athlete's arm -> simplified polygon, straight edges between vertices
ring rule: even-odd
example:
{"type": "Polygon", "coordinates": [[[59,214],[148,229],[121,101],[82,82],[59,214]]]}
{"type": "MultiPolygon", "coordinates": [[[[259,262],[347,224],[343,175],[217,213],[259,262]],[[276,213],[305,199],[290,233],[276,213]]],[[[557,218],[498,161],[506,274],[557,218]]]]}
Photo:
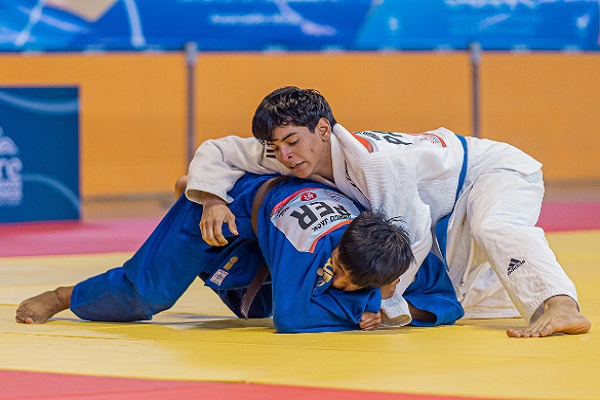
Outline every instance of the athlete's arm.
{"type": "Polygon", "coordinates": [[[426,327],[447,324],[454,324],[456,320],[461,319],[464,315],[464,311],[460,303],[457,299],[455,291],[448,275],[442,263],[435,254],[429,253],[415,277],[404,293],[404,297],[409,304],[409,308],[412,318],[411,325],[426,327]]]}
{"type": "Polygon", "coordinates": [[[275,159],[267,155],[265,147],[253,138],[243,138],[235,136],[229,136],[219,139],[205,141],[198,149],[190,165],[186,193],[187,198],[204,206],[203,214],[199,223],[204,241],[213,246],[222,246],[228,243],[222,234],[222,224],[227,223],[231,232],[237,235],[234,216],[227,206],[233,199],[227,193],[245,172],[250,172],[258,174],[288,173],[290,172],[275,159]]]}
{"type": "MultiPolygon", "coordinates": [[[[274,292],[273,308],[273,321],[278,333],[293,333],[338,331],[362,329],[369,330],[380,326],[380,315],[378,311],[381,301],[379,290],[364,290],[352,292],[345,292],[331,287],[324,293],[320,295],[312,295],[312,290],[307,290],[309,286],[305,286],[294,293],[274,292]],[[373,318],[362,324],[364,318],[369,316],[373,318]],[[379,324],[376,323],[379,316],[379,324]]],[[[273,289],[282,287],[274,284],[273,289]]],[[[295,278],[300,279],[300,275],[295,278]]]]}
{"type": "Polygon", "coordinates": [[[228,136],[222,138],[203,142],[197,150],[189,168],[189,174],[186,191],[186,196],[193,201],[202,203],[202,192],[214,194],[229,203],[234,200],[227,193],[241,176],[246,172],[258,174],[270,174],[277,173],[290,175],[289,171],[274,158],[268,155],[265,147],[254,138],[243,138],[236,136],[228,136]]]}

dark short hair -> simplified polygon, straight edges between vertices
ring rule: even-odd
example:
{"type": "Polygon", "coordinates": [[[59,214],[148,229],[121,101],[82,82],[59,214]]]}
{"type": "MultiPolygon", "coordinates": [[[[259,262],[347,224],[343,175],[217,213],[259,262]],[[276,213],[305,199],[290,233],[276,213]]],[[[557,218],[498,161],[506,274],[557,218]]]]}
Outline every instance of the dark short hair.
{"type": "Polygon", "coordinates": [[[365,211],[352,221],[343,233],[338,246],[338,259],[348,273],[351,280],[354,284],[367,288],[378,287],[389,284],[406,272],[414,258],[410,245],[409,235],[403,228],[395,224],[393,219],[388,219],[381,213],[369,211],[365,211]]]}
{"type": "Polygon", "coordinates": [[[332,126],[336,123],[330,106],[323,96],[317,90],[311,89],[302,89],[292,86],[286,86],[275,90],[265,97],[256,110],[252,122],[252,133],[263,144],[271,140],[274,130],[279,127],[291,125],[303,127],[307,127],[313,133],[320,118],[326,118],[332,126]]]}

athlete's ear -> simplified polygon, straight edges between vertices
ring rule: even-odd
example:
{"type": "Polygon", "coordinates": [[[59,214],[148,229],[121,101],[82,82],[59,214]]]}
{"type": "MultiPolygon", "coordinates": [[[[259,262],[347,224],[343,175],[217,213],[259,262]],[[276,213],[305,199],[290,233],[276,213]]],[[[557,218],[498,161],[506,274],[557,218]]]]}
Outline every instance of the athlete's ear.
{"type": "Polygon", "coordinates": [[[321,138],[324,142],[329,140],[331,132],[331,125],[329,121],[325,118],[321,117],[317,123],[316,132],[321,138]]]}

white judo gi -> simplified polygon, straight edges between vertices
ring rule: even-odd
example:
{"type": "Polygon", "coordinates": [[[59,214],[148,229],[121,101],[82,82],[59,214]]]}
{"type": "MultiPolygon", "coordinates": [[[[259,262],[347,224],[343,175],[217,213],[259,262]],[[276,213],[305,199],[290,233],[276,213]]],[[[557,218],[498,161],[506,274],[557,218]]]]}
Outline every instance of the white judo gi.
{"type": "MultiPolygon", "coordinates": [[[[419,134],[368,131],[351,133],[337,123],[331,136],[334,183],[315,175],[309,178],[335,187],[367,208],[383,212],[390,217],[401,216],[403,225],[410,235],[415,261],[401,279],[395,293],[400,296],[412,280],[419,266],[431,250],[436,250],[437,244],[433,232],[438,221],[452,212],[447,231],[446,259],[451,280],[468,317],[505,317],[521,315],[528,321],[542,312],[542,301],[556,295],[568,295],[577,301],[575,286],[566,275],[546,241],[543,230],[535,225],[539,216],[544,190],[540,163],[513,146],[491,140],[466,137],[468,158],[465,182],[461,188],[457,188],[464,157],[463,145],[455,134],[444,128],[419,134]]],[[[272,152],[255,139],[231,136],[205,142],[200,146],[190,166],[186,195],[191,200],[200,202],[199,191],[210,192],[231,203],[227,193],[244,171],[261,174],[276,172],[291,176],[290,171],[277,161],[272,152]]]]}

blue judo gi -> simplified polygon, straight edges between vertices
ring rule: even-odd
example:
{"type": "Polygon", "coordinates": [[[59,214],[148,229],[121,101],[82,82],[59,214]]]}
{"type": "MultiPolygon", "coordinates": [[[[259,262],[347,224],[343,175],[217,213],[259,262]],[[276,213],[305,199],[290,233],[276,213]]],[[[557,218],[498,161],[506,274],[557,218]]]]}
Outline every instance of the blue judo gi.
{"type": "MultiPolygon", "coordinates": [[[[335,190],[314,182],[291,178],[279,183],[267,193],[259,210],[258,239],[251,226],[251,206],[258,188],[270,177],[246,174],[235,185],[229,193],[235,200],[229,205],[236,218],[239,236],[232,235],[224,225],[224,233],[230,243],[222,247],[211,247],[203,241],[198,225],[202,214],[202,206],[181,197],[169,211],[151,235],[135,254],[121,266],[81,282],[74,287],[71,299],[71,310],[82,319],[102,321],[131,321],[151,319],[153,315],[171,307],[197,277],[203,279],[238,317],[242,297],[257,271],[266,260],[272,279],[262,286],[249,311],[249,317],[258,318],[273,316],[275,328],[281,333],[332,331],[357,329],[363,312],[379,312],[381,300],[380,289],[365,289],[353,292],[345,292],[331,287],[330,256],[348,223],[361,211],[360,207],[335,190]]],[[[433,324],[413,319],[412,325],[425,326],[453,323],[464,314],[442,264],[435,256],[430,255],[405,293],[405,298],[416,307],[434,313],[437,319],[433,324]]]]}

